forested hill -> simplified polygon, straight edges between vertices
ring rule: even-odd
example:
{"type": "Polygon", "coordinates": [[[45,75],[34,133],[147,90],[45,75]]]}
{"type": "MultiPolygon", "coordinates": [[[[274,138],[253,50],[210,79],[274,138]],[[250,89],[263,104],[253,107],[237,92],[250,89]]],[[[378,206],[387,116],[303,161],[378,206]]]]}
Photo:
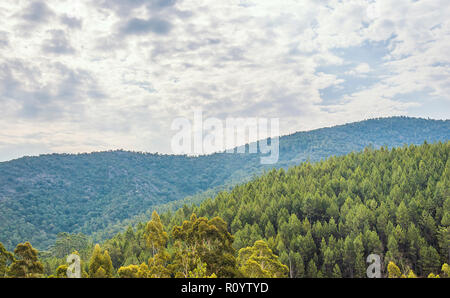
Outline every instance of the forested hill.
{"type": "MultiPolygon", "coordinates": [[[[209,199],[197,206],[185,206],[174,213],[168,212],[161,214],[160,219],[175,240],[180,225],[189,227],[192,214],[199,218],[223,218],[234,237],[233,246],[237,255],[241,255],[242,250],[253,246],[256,241],[264,240],[272,250],[288,268],[286,276],[295,277],[366,277],[366,257],[371,254],[378,254],[384,262],[383,276],[387,276],[388,268],[390,276],[417,276],[427,277],[430,273],[440,274],[444,264],[449,263],[450,245],[450,142],[433,144],[412,145],[390,150],[383,147],[379,151],[368,148],[361,152],[335,157],[316,163],[306,163],[287,169],[274,170],[247,183],[234,187],[231,191],[221,192],[213,199],[209,199]],[[391,262],[398,264],[398,271],[395,265],[387,266],[391,262]]],[[[115,268],[132,264],[139,265],[149,259],[149,252],[144,243],[151,223],[137,225],[136,231],[129,229],[103,244],[104,249],[109,251],[115,268]]],[[[250,270],[254,274],[258,274],[259,270],[250,270]]],[[[442,277],[450,277],[448,271],[442,277]]],[[[175,243],[169,241],[168,248],[175,243]]],[[[211,271],[206,274],[218,273],[211,271]]]]}
{"type": "MultiPolygon", "coordinates": [[[[366,258],[371,254],[379,254],[383,265],[381,269],[382,277],[450,277],[449,261],[450,245],[450,141],[443,143],[404,146],[390,150],[383,147],[378,150],[367,148],[362,152],[335,157],[316,163],[306,162],[288,169],[273,170],[249,182],[219,193],[214,199],[208,199],[198,206],[185,206],[175,212],[153,213],[151,221],[140,223],[94,247],[83,235],[60,234],[50,252],[41,254],[45,269],[35,273],[64,277],[67,267],[65,256],[76,250],[81,254],[84,277],[213,277],[366,277],[366,258]]],[[[23,276],[20,271],[16,274],[12,263],[9,276],[23,276]]]]}
{"type": "MultiPolygon", "coordinates": [[[[255,154],[215,154],[207,156],[194,157],[150,154],[120,151],[112,151],[78,155],[62,154],[42,155],[38,157],[26,157],[11,161],[0,163],[0,240],[9,250],[18,243],[28,240],[35,246],[42,249],[53,243],[58,232],[81,232],[88,234],[101,230],[110,225],[144,212],[150,208],[216,187],[240,182],[265,169],[259,162],[259,156],[255,154]]],[[[271,167],[287,167],[307,160],[316,161],[334,155],[341,155],[360,150],[369,145],[377,148],[384,145],[394,147],[406,144],[422,144],[425,140],[430,142],[450,140],[450,120],[442,121],[400,117],[369,120],[340,126],[293,134],[280,138],[280,161],[271,167]]]]}

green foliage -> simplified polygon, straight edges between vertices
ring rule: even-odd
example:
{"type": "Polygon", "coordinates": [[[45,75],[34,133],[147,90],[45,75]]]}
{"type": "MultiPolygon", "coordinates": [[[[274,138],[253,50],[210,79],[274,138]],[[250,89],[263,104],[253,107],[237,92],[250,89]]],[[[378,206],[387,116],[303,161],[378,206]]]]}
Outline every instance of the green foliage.
{"type": "Polygon", "coordinates": [[[159,216],[155,210],[152,215],[152,220],[147,223],[146,230],[147,246],[151,248],[152,256],[159,253],[165,246],[168,240],[168,236],[164,229],[159,216]]]}
{"type": "Polygon", "coordinates": [[[113,275],[114,268],[113,268],[111,259],[107,250],[103,252],[102,251],[99,244],[96,244],[93,251],[89,264],[89,277],[94,278],[103,278],[112,277],[113,275]]]}
{"type": "Polygon", "coordinates": [[[65,265],[61,265],[57,267],[56,272],[56,277],[59,278],[65,278],[67,277],[67,273],[68,265],[64,264],[65,265]]]}
{"type": "MultiPolygon", "coordinates": [[[[11,251],[19,242],[30,241],[40,249],[47,249],[55,240],[59,232],[93,234],[95,241],[105,240],[120,232],[130,224],[149,220],[153,209],[170,209],[181,207],[183,203],[198,202],[207,196],[212,197],[218,191],[249,180],[253,176],[271,168],[285,168],[306,161],[318,161],[333,155],[341,155],[361,150],[370,144],[375,148],[382,146],[396,147],[406,144],[419,144],[426,140],[430,142],[448,140],[450,136],[450,122],[400,117],[375,119],[307,132],[300,132],[280,138],[280,161],[274,165],[261,165],[259,154],[233,154],[221,153],[197,157],[151,154],[121,151],[114,151],[75,155],[63,154],[42,155],[38,157],[26,157],[0,164],[0,208],[1,212],[0,229],[0,241],[11,251]],[[187,196],[195,196],[185,200],[181,200],[187,196]]],[[[382,167],[379,172],[374,171],[363,179],[347,183],[341,182],[339,177],[329,183],[325,193],[302,199],[306,217],[315,222],[320,216],[337,217],[338,207],[346,197],[342,197],[333,204],[327,204],[327,211],[320,207],[334,193],[338,193],[342,187],[349,188],[357,194],[368,196],[374,191],[380,195],[392,183],[378,183],[389,177],[382,167]],[[371,182],[377,185],[373,188],[369,187],[371,182]]],[[[401,201],[409,184],[424,188],[430,177],[425,173],[412,177],[408,169],[402,166],[393,170],[393,184],[405,182],[403,186],[392,190],[392,196],[401,201]]],[[[250,225],[243,235],[236,240],[238,247],[252,245],[261,231],[266,233],[267,220],[263,226],[250,225]]],[[[448,195],[448,183],[441,182],[435,194],[439,202],[448,195]]],[[[244,219],[240,227],[237,220],[232,230],[244,228],[248,220],[244,219]]],[[[429,164],[418,163],[414,167],[428,171],[429,164]]],[[[230,224],[233,213],[222,214],[225,221],[230,224]]],[[[428,240],[435,241],[439,231],[435,229],[428,240]]],[[[253,217],[249,210],[241,210],[242,216],[253,217]]],[[[433,202],[429,201],[423,206],[434,209],[433,202]]],[[[269,224],[266,235],[272,235],[273,231],[269,224]]],[[[276,231],[279,223],[270,221],[276,231]]],[[[364,166],[355,173],[366,173],[364,166]]],[[[58,250],[58,256],[63,255],[63,250],[58,250]]],[[[355,225],[364,223],[355,221],[355,225]]]]}
{"type": "Polygon", "coordinates": [[[442,272],[442,276],[448,278],[450,278],[450,266],[446,263],[445,262],[442,266],[441,270],[442,272]]]}
{"type": "Polygon", "coordinates": [[[402,274],[399,268],[395,263],[391,261],[388,265],[388,277],[391,278],[400,278],[402,274]]]}
{"type": "Polygon", "coordinates": [[[238,259],[239,269],[243,274],[244,276],[252,278],[275,278],[286,277],[289,270],[287,266],[282,264],[279,260],[277,256],[273,254],[272,250],[268,247],[267,243],[258,239],[252,247],[242,248],[239,252],[238,259]]]}
{"type": "Polygon", "coordinates": [[[375,253],[383,256],[386,265],[391,261],[399,265],[402,273],[411,269],[420,276],[426,276],[431,272],[439,272],[441,265],[447,260],[449,252],[448,224],[450,201],[447,195],[450,167],[450,142],[442,143],[405,146],[389,150],[383,146],[380,150],[367,149],[362,152],[329,159],[315,164],[304,163],[299,166],[271,171],[259,178],[235,187],[231,191],[219,193],[214,200],[207,200],[198,206],[184,207],[169,216],[161,215],[169,226],[181,222],[191,213],[206,217],[218,216],[226,218],[235,239],[233,246],[236,250],[249,246],[257,240],[265,239],[272,249],[289,268],[289,277],[332,277],[339,274],[343,277],[365,277],[367,265],[364,259],[370,254],[375,253]]]}
{"type": "Polygon", "coordinates": [[[109,250],[115,248],[121,257],[121,266],[129,265],[125,260],[138,264],[148,259],[152,277],[170,276],[187,277],[206,263],[206,275],[237,276],[234,268],[239,267],[243,276],[268,276],[256,261],[248,259],[243,263],[234,259],[235,251],[249,250],[259,240],[263,240],[272,253],[279,256],[278,261],[287,266],[287,277],[364,277],[367,266],[365,259],[371,252],[383,255],[387,270],[384,275],[389,276],[389,268],[394,269],[398,277],[424,276],[441,270],[440,265],[447,255],[447,247],[443,247],[446,235],[438,233],[446,228],[442,223],[448,216],[447,199],[439,188],[448,177],[450,142],[431,145],[407,146],[400,149],[388,150],[384,147],[379,150],[368,149],[363,152],[332,158],[315,164],[305,163],[287,170],[274,170],[261,177],[217,195],[214,200],[207,200],[198,206],[185,206],[174,213],[169,212],[156,216],[148,225],[141,224],[134,230],[130,228],[105,243],[109,250]],[[160,239],[166,229],[173,231],[168,239],[163,237],[160,253],[153,255],[153,246],[148,244],[149,234],[156,235],[151,239],[160,239]],[[227,219],[228,224],[219,219],[206,219],[218,216],[227,219]],[[223,274],[227,263],[229,274],[223,274]],[[224,251],[229,251],[228,258],[224,258],[224,251]],[[419,175],[422,183],[416,184],[419,175]],[[235,232],[232,237],[229,230],[235,232]]]}
{"type": "MultiPolygon", "coordinates": [[[[365,258],[374,252],[383,256],[386,272],[382,274],[391,277],[448,277],[448,237],[450,202],[448,195],[450,142],[403,147],[390,150],[384,147],[378,150],[368,148],[362,152],[332,158],[313,164],[307,162],[287,170],[275,169],[249,182],[219,193],[214,200],[208,199],[198,206],[184,206],[175,212],[155,213],[147,224],[140,223],[102,243],[103,251],[98,244],[93,249],[87,269],[90,277],[281,277],[365,277],[365,258]]],[[[0,245],[0,259],[12,264],[7,271],[14,276],[39,276],[42,272],[37,251],[28,243],[16,248],[13,260],[0,245]]],[[[77,235],[61,234],[58,242],[47,255],[55,276],[61,276],[65,262],[54,255],[78,243],[85,243],[77,235]]]]}
{"type": "Polygon", "coordinates": [[[232,246],[234,238],[228,231],[227,224],[223,219],[216,217],[209,220],[204,217],[197,218],[195,214],[192,214],[189,220],[184,221],[182,225],[173,227],[172,234],[174,241],[178,241],[176,258],[177,257],[176,263],[183,274],[193,270],[192,265],[197,266],[198,262],[207,264],[207,269],[206,274],[209,276],[214,274],[218,277],[234,277],[237,275],[236,268],[236,261],[234,255],[235,251],[232,246]]]}
{"type": "Polygon", "coordinates": [[[150,277],[149,273],[149,269],[147,265],[143,263],[139,266],[135,265],[131,265],[124,267],[120,267],[118,270],[118,274],[120,278],[146,278],[150,277]]]}
{"type": "Polygon", "coordinates": [[[202,263],[199,261],[196,268],[195,267],[193,271],[190,271],[187,277],[190,278],[215,278],[217,277],[214,273],[210,275],[207,274],[207,265],[206,263],[202,263]]]}
{"type": "Polygon", "coordinates": [[[55,243],[50,247],[50,251],[51,255],[57,258],[62,258],[66,257],[74,251],[83,252],[91,248],[90,239],[85,235],[81,233],[75,234],[63,233],[58,233],[55,243]]]}
{"type": "Polygon", "coordinates": [[[14,260],[9,268],[8,276],[17,278],[40,277],[42,276],[44,269],[43,265],[38,259],[38,251],[32,247],[28,241],[24,243],[18,244],[14,251],[14,260]]]}
{"type": "Polygon", "coordinates": [[[138,276],[139,266],[135,265],[128,265],[130,266],[120,267],[118,270],[118,274],[120,278],[137,278],[138,276]]]}
{"type": "Polygon", "coordinates": [[[5,277],[7,272],[8,265],[14,260],[14,258],[13,254],[12,254],[6,250],[2,243],[0,241],[0,278],[5,277]]]}

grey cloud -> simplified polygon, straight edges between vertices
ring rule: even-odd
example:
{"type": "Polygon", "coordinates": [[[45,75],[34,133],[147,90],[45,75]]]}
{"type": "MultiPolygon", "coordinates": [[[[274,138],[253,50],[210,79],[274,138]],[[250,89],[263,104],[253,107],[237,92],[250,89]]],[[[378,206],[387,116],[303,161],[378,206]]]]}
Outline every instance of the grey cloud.
{"type": "Polygon", "coordinates": [[[118,39],[122,40],[123,37],[131,35],[143,35],[151,33],[159,35],[166,35],[170,33],[173,27],[171,20],[175,18],[185,18],[191,16],[192,13],[185,11],[181,11],[175,7],[179,0],[106,0],[96,4],[102,8],[114,11],[120,20],[117,24],[116,29],[117,30],[111,37],[114,39],[118,39]],[[136,17],[134,13],[137,9],[141,10],[147,10],[148,16],[143,18],[136,17]]]}
{"type": "Polygon", "coordinates": [[[39,70],[27,67],[22,63],[17,61],[12,61],[3,64],[0,68],[0,96],[4,102],[2,109],[5,116],[12,113],[24,118],[35,118],[45,110],[46,113],[50,112],[45,108],[53,108],[49,104],[51,97],[51,95],[49,91],[35,84],[36,79],[40,76],[39,70]],[[13,106],[20,106],[21,109],[13,111],[8,109],[7,102],[11,102],[13,106]],[[25,85],[27,81],[36,87],[32,88],[25,85]]]}
{"type": "Polygon", "coordinates": [[[148,5],[149,8],[153,8],[160,9],[173,6],[176,4],[177,0],[153,0],[151,1],[147,1],[151,3],[149,4],[148,5]]]}
{"type": "Polygon", "coordinates": [[[115,35],[108,35],[106,36],[98,37],[94,44],[94,48],[97,50],[110,53],[116,49],[122,48],[126,48],[126,43],[124,43],[122,39],[115,35]]]}
{"type": "Polygon", "coordinates": [[[101,7],[107,9],[111,9],[115,11],[119,16],[126,16],[130,14],[132,10],[145,6],[151,14],[152,13],[168,8],[175,6],[177,0],[105,0],[97,4],[101,7]]]}
{"type": "Polygon", "coordinates": [[[188,42],[187,47],[187,49],[192,50],[190,51],[196,50],[202,47],[212,45],[217,45],[221,43],[221,41],[220,39],[208,38],[206,39],[205,39],[197,41],[198,40],[194,41],[188,42]]]}
{"type": "Polygon", "coordinates": [[[152,32],[156,34],[163,35],[168,34],[172,28],[171,23],[162,19],[156,18],[151,18],[147,20],[137,18],[133,18],[126,23],[120,30],[121,34],[126,35],[139,35],[146,34],[152,32]]]}
{"type": "Polygon", "coordinates": [[[26,7],[21,15],[22,18],[27,21],[35,23],[44,23],[48,21],[54,14],[54,13],[48,6],[45,2],[39,2],[35,1],[30,4],[26,7]]]}
{"type": "Polygon", "coordinates": [[[8,33],[4,31],[0,31],[0,48],[3,48],[9,46],[9,42],[8,33]]]}
{"type": "Polygon", "coordinates": [[[44,43],[42,47],[42,50],[47,53],[58,54],[72,54],[76,51],[75,50],[70,44],[69,40],[66,38],[65,33],[63,30],[50,30],[51,38],[44,41],[44,43]]]}
{"type": "Polygon", "coordinates": [[[51,120],[56,118],[78,116],[84,113],[84,101],[90,98],[104,98],[103,92],[99,89],[95,80],[88,72],[78,69],[71,69],[60,63],[51,64],[46,72],[56,74],[57,80],[49,83],[42,83],[42,75],[41,70],[28,66],[19,61],[7,61],[0,66],[0,97],[3,101],[2,109],[5,117],[8,116],[29,119],[51,120]]]}
{"type": "Polygon", "coordinates": [[[79,97],[82,94],[87,94],[91,97],[99,99],[105,97],[104,93],[96,86],[96,81],[89,72],[81,69],[71,69],[64,65],[60,63],[56,63],[54,66],[55,70],[59,73],[63,80],[59,82],[57,88],[56,97],[63,100],[68,101],[79,100],[86,96],[79,97]]]}
{"type": "Polygon", "coordinates": [[[67,15],[62,15],[60,18],[61,23],[64,24],[70,28],[75,29],[81,29],[82,27],[82,20],[74,17],[71,17],[67,15]]]}
{"type": "Polygon", "coordinates": [[[230,62],[241,61],[246,60],[245,55],[246,51],[241,48],[237,47],[232,47],[228,49],[227,48],[226,54],[218,58],[219,61],[222,62],[230,62]]]}

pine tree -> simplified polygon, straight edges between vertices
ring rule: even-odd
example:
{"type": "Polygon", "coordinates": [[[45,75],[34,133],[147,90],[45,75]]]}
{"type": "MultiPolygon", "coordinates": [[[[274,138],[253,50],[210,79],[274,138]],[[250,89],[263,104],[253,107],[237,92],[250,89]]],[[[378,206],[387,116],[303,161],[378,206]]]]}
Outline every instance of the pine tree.
{"type": "Polygon", "coordinates": [[[335,264],[334,269],[333,267],[333,272],[332,277],[335,278],[342,278],[341,270],[340,269],[338,265],[339,264],[335,264]]]}
{"type": "Polygon", "coordinates": [[[314,261],[313,262],[312,258],[308,264],[307,273],[307,277],[312,278],[317,278],[318,276],[318,272],[317,267],[314,261]]]}
{"type": "Polygon", "coordinates": [[[419,261],[421,269],[422,275],[427,275],[432,272],[436,272],[438,271],[440,266],[439,255],[434,247],[430,246],[426,246],[421,248],[419,253],[420,257],[419,261]]]}

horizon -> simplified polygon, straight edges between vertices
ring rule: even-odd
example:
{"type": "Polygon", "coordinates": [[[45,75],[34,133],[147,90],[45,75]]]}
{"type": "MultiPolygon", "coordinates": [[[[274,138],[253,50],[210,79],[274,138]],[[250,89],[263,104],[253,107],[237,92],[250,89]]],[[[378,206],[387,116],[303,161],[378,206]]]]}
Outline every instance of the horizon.
{"type": "MultiPolygon", "coordinates": [[[[25,155],[15,158],[7,160],[1,160],[0,158],[0,163],[3,163],[18,160],[24,158],[35,158],[43,156],[58,155],[84,155],[100,153],[121,152],[131,153],[142,154],[165,156],[185,156],[191,158],[193,158],[225,153],[225,151],[221,151],[209,153],[199,154],[186,154],[168,153],[160,152],[142,151],[138,151],[130,149],[120,148],[113,148],[115,149],[97,150],[82,152],[56,152],[42,153],[35,155],[25,155]]],[[[349,125],[349,124],[360,123],[373,120],[379,120],[395,118],[402,118],[422,120],[433,121],[450,121],[450,119],[439,119],[418,117],[414,117],[402,115],[397,116],[379,117],[365,119],[363,120],[348,122],[341,124],[326,126],[308,130],[299,131],[295,131],[290,133],[277,135],[280,139],[284,137],[290,136],[299,133],[306,133],[315,131],[319,130],[332,128],[349,125]]],[[[239,147],[244,145],[248,145],[254,142],[246,142],[246,143],[233,147],[235,149],[239,147]]],[[[260,139],[256,140],[259,141],[260,139]]]]}

